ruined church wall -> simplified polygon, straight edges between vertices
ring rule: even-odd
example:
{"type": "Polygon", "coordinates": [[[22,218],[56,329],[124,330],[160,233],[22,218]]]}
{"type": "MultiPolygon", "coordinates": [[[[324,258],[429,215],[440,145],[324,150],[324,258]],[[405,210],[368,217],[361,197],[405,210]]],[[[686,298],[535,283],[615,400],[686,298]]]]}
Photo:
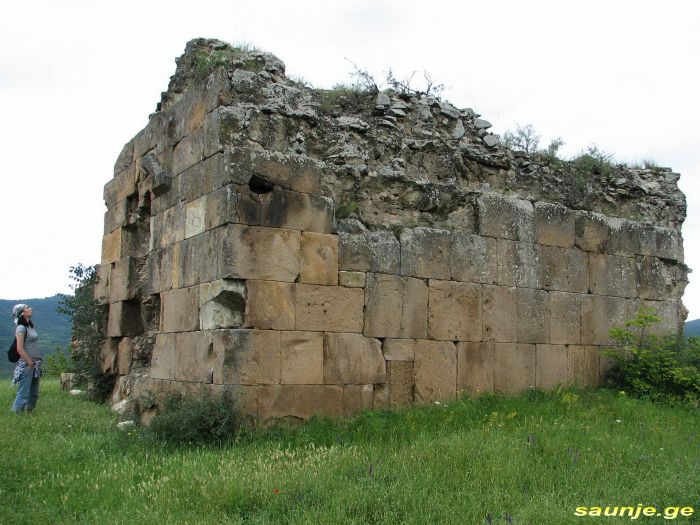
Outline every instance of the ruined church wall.
{"type": "Polygon", "coordinates": [[[460,206],[458,226],[417,226],[408,221],[383,228],[334,215],[340,199],[329,190],[338,173],[316,157],[266,149],[242,138],[233,85],[224,74],[214,73],[201,88],[188,90],[178,100],[150,117],[149,125],[126,145],[115,166],[115,176],[105,187],[105,231],[96,299],[109,307],[107,337],[103,352],[105,370],[119,375],[113,399],[136,398],[143,393],[202,387],[215,390],[230,389],[237,393],[239,408],[262,422],[287,417],[306,419],[315,414],[338,415],[452,399],[462,392],[519,392],[529,387],[550,388],[558,384],[597,385],[610,365],[600,352],[609,342],[608,329],[632,317],[640,306],[655,306],[664,321],[662,329],[677,330],[685,316],[681,300],[686,277],[679,230],[483,189],[470,191],[460,206]]]}

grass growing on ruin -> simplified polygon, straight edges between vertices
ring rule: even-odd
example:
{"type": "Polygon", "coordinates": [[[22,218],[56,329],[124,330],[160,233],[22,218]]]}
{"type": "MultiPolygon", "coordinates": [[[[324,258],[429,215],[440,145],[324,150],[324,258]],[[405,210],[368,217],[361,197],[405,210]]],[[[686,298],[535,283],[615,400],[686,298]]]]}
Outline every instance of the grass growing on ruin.
{"type": "MultiPolygon", "coordinates": [[[[0,423],[4,431],[0,475],[0,514],[14,523],[87,523],[91,524],[148,523],[511,523],[532,525],[582,523],[573,513],[576,506],[617,505],[694,506],[700,513],[700,412],[687,408],[650,404],[613,391],[542,393],[534,391],[515,398],[492,397],[418,408],[398,413],[368,413],[343,424],[321,419],[295,431],[279,431],[219,447],[173,448],[158,446],[135,432],[128,434],[114,430],[115,418],[108,407],[71,397],[60,391],[56,380],[45,380],[37,413],[22,418],[8,412],[13,393],[6,380],[0,385],[0,423]]],[[[662,516],[639,521],[664,523],[662,516]]],[[[674,522],[693,523],[679,516],[674,522]]]]}

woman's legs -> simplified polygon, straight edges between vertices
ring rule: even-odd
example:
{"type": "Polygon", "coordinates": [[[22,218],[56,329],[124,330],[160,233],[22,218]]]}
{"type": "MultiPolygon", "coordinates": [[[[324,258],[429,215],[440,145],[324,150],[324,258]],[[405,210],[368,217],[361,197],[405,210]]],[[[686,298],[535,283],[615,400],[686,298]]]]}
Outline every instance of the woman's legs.
{"type": "Polygon", "coordinates": [[[40,378],[34,378],[32,373],[32,381],[30,389],[28,401],[26,407],[28,411],[32,411],[35,407],[38,399],[39,394],[39,390],[40,378]]]}
{"type": "Polygon", "coordinates": [[[17,413],[23,412],[29,401],[31,389],[34,380],[33,375],[33,370],[26,366],[21,373],[17,385],[17,394],[11,410],[17,413]]]}

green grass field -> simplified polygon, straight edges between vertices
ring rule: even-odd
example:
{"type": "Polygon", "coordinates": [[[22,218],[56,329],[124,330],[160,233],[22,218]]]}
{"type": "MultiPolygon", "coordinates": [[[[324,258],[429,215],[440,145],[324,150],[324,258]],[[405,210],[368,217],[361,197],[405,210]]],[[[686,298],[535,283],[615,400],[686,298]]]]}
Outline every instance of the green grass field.
{"type": "Polygon", "coordinates": [[[542,525],[630,522],[630,517],[574,517],[575,507],[655,505],[660,510],[670,506],[693,506],[697,516],[666,520],[663,516],[641,517],[636,521],[647,523],[700,523],[700,412],[685,408],[654,405],[613,391],[542,393],[534,391],[512,398],[493,396],[391,413],[367,413],[345,423],[319,419],[299,429],[247,436],[223,447],[167,447],[154,443],[138,432],[125,433],[115,430],[116,417],[109,409],[61,392],[57,381],[44,379],[37,412],[21,417],[9,411],[14,392],[5,380],[0,387],[1,421],[3,436],[0,476],[0,523],[100,524],[316,523],[446,523],[465,524],[504,523],[542,525]]]}

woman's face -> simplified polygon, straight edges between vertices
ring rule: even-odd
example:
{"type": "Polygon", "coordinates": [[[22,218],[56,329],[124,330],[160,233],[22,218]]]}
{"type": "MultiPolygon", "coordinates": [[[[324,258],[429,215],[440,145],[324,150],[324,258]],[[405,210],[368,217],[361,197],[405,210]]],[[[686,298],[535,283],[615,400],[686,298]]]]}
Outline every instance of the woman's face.
{"type": "Polygon", "coordinates": [[[33,311],[31,307],[30,306],[26,306],[23,310],[23,317],[24,315],[25,319],[29,319],[32,317],[32,313],[33,311]]]}

